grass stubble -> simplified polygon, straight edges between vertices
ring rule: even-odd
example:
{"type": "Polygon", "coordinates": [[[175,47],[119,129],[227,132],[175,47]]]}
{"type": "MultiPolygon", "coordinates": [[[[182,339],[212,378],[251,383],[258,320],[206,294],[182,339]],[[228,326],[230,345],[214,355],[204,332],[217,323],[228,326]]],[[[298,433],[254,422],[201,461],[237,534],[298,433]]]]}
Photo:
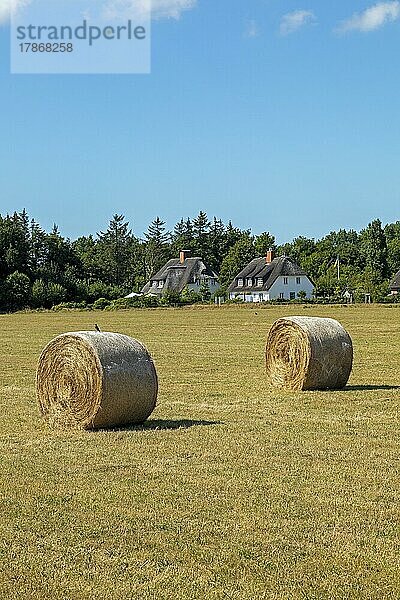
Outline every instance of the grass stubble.
{"type": "Polygon", "coordinates": [[[1,316],[0,441],[0,597],[9,600],[105,600],[128,599],[158,600],[237,599],[400,599],[399,488],[400,307],[351,307],[199,308],[110,312],[23,313],[1,316]],[[159,404],[145,426],[95,432],[50,430],[40,417],[35,398],[34,379],[37,359],[46,342],[62,332],[92,329],[95,320],[106,330],[124,333],[142,340],[154,357],[160,381],[159,404]],[[355,360],[349,386],[344,391],[287,393],[270,389],[265,381],[264,346],[269,328],[276,318],[296,313],[337,318],[349,332],[354,342],[355,360]]]}

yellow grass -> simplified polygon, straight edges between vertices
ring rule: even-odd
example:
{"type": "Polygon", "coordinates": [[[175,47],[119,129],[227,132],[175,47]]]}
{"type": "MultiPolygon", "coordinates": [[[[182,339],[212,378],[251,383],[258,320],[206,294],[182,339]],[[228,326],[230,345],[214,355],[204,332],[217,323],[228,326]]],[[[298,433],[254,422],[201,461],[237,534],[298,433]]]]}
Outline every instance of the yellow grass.
{"type": "Polygon", "coordinates": [[[237,307],[111,312],[49,313],[0,316],[2,362],[0,388],[1,417],[0,424],[0,597],[9,600],[97,600],[134,599],[152,600],[257,599],[398,599],[400,586],[399,543],[399,488],[400,308],[374,307],[271,308],[237,307]],[[34,393],[36,359],[46,342],[64,331],[92,329],[95,321],[104,329],[125,333],[143,341],[154,357],[160,378],[159,405],[145,427],[109,431],[72,433],[51,431],[39,416],[34,393]],[[347,391],[284,393],[267,388],[264,371],[264,344],[269,327],[277,318],[293,313],[334,317],[340,321],[354,339],[355,363],[347,391]]]}

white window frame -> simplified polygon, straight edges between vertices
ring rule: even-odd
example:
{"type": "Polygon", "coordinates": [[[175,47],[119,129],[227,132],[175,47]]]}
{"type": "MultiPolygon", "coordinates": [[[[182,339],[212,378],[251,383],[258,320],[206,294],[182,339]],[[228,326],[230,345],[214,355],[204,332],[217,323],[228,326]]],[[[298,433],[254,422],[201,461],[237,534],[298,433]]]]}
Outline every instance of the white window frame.
{"type": "Polygon", "coordinates": [[[253,286],[253,282],[252,278],[247,278],[246,282],[246,286],[248,287],[252,287],[253,286]]]}
{"type": "Polygon", "coordinates": [[[244,287],[244,282],[243,278],[239,278],[238,281],[238,287],[244,287]]]}
{"type": "Polygon", "coordinates": [[[164,282],[165,281],[162,280],[158,281],[158,288],[160,288],[160,289],[164,287],[164,282]]]}
{"type": "Polygon", "coordinates": [[[257,278],[257,285],[258,287],[262,287],[263,283],[263,279],[261,278],[257,278]]]}

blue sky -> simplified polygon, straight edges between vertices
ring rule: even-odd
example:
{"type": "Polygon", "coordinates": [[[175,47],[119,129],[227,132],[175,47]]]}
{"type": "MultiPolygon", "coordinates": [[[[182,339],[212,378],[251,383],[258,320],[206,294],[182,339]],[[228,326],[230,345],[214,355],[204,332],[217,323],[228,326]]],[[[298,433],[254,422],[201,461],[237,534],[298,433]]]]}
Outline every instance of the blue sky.
{"type": "Polygon", "coordinates": [[[268,230],[282,243],[298,235],[319,237],[339,227],[360,229],[377,216],[385,223],[399,219],[400,191],[400,68],[400,2],[286,0],[154,0],[165,12],[152,22],[152,75],[9,75],[9,29],[5,18],[0,28],[0,213],[26,208],[46,229],[56,222],[64,235],[72,237],[104,230],[113,213],[124,213],[139,237],[157,214],[171,227],[182,217],[195,216],[201,209],[257,233],[268,230]]]}

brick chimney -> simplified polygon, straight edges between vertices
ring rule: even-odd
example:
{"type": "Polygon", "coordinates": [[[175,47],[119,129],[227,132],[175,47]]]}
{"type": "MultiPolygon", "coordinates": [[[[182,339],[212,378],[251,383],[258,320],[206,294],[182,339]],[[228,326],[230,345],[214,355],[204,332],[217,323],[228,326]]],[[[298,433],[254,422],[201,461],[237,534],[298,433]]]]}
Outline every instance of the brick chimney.
{"type": "Polygon", "coordinates": [[[269,264],[273,261],[274,257],[274,253],[272,249],[270,248],[267,252],[266,259],[266,263],[269,264]]]}
{"type": "Polygon", "coordinates": [[[187,257],[188,258],[190,255],[190,251],[186,250],[181,250],[180,253],[180,264],[183,264],[187,257]]]}

